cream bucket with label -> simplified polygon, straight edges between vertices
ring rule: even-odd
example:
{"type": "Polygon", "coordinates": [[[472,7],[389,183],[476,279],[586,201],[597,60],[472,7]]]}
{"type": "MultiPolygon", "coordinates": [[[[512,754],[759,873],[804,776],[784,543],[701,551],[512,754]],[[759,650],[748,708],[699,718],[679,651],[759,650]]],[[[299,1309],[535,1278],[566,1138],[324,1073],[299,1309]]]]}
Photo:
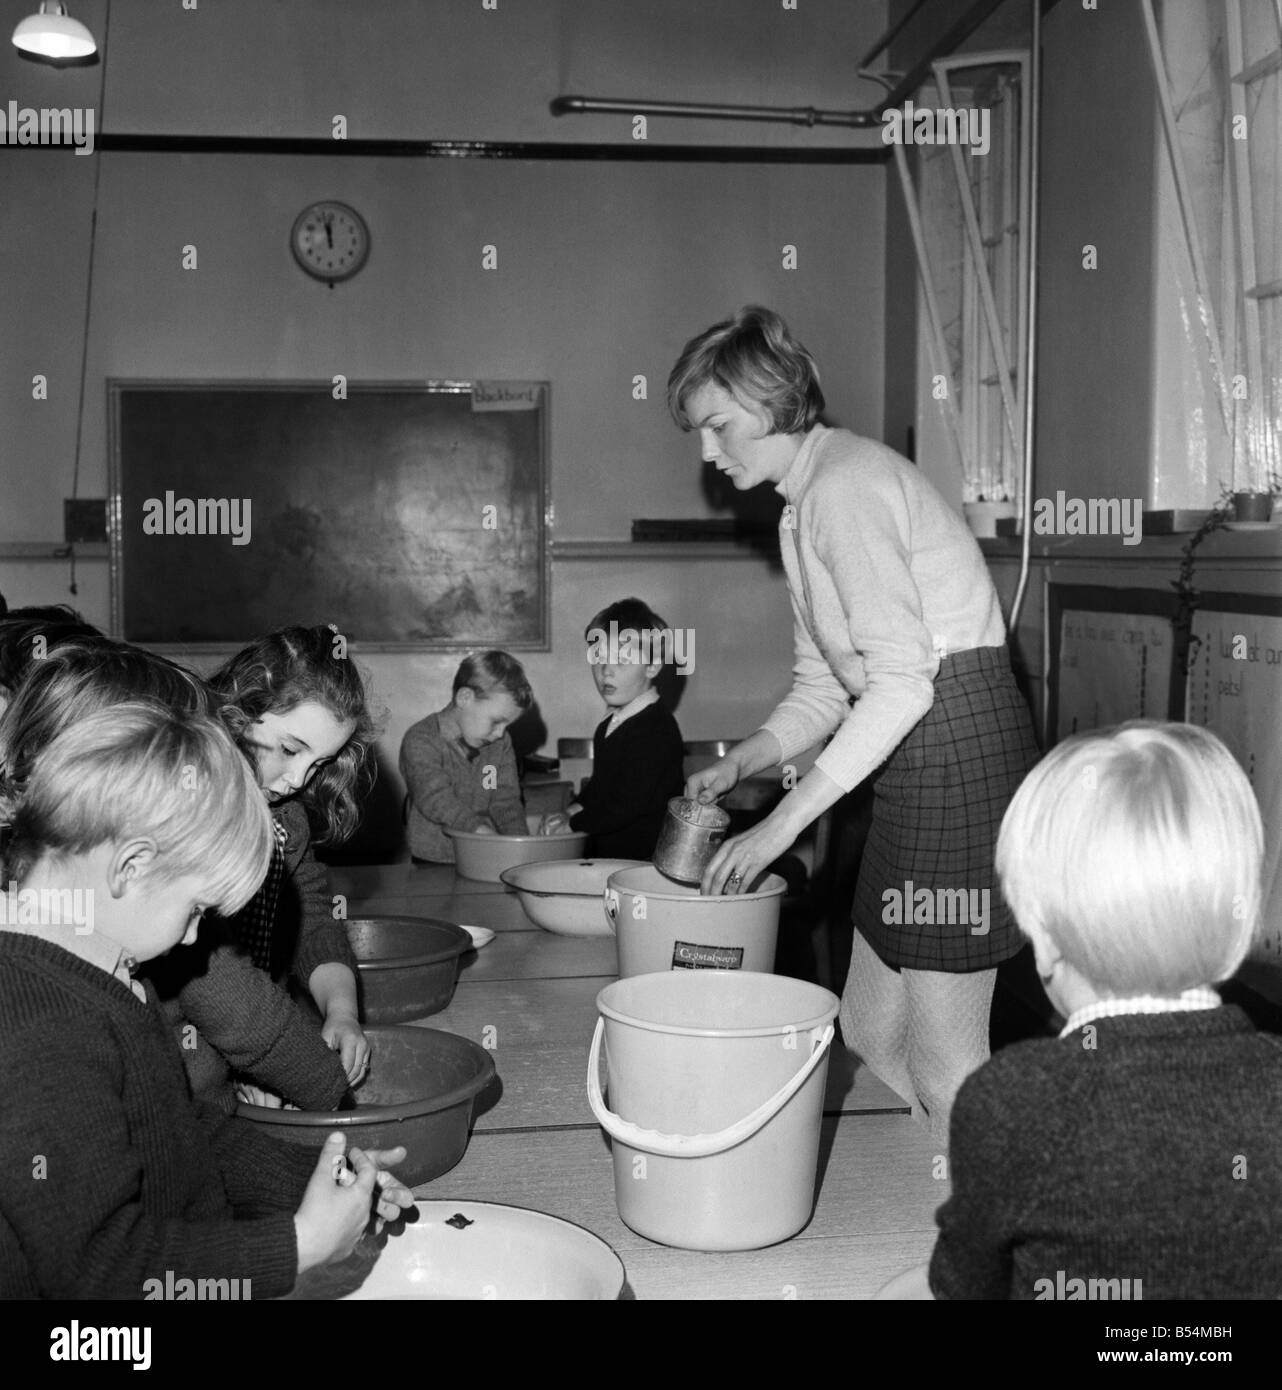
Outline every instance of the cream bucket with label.
{"type": "Polygon", "coordinates": [[[663,970],[744,970],[768,973],[773,971],[780,907],[786,884],[780,876],[768,874],[753,893],[719,896],[701,896],[696,888],[676,884],[651,865],[617,871],[609,876],[604,898],[605,912],[616,934],[620,978],[663,970]]]}

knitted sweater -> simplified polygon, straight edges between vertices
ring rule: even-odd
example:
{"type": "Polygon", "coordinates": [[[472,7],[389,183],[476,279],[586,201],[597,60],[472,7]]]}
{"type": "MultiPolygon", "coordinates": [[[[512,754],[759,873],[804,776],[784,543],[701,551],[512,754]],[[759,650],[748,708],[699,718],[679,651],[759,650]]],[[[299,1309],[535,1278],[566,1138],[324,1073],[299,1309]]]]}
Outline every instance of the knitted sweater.
{"type": "Polygon", "coordinates": [[[1071,1280],[1130,1280],[1130,1298],[1277,1298],[1282,1289],[1282,1038],[1257,1032],[1239,1008],[1224,1006],[1204,1011],[1099,1018],[1064,1039],[1024,1042],[1004,1049],[963,1082],[950,1118],[953,1196],[937,1212],[940,1233],[930,1266],[930,1285],[937,1298],[1029,1299],[1072,1296],[1071,1280]]]}
{"type": "MultiPolygon", "coordinates": [[[[290,999],[287,993],[237,948],[237,918],[223,920],[211,916],[202,926],[196,946],[179,948],[143,968],[153,981],[177,1037],[193,1095],[229,1113],[236,1107],[232,1072],[241,1073],[304,1109],[336,1109],[349,1087],[341,1060],[322,1040],[319,1024],[290,999]]],[[[306,809],[297,801],[287,801],[274,810],[286,827],[285,872],[277,903],[274,954],[303,990],[319,964],[341,963],[356,973],[357,965],[343,921],[334,919],[326,871],[312,853],[306,809]]]]}
{"type": "Polygon", "coordinates": [[[475,830],[483,817],[489,817],[500,834],[524,835],[528,833],[514,749],[507,733],[473,752],[440,730],[440,711],[413,724],[403,738],[398,763],[409,792],[408,836],[412,856],[437,862],[455,863],[454,845],[444,829],[475,830]]]}
{"type": "Polygon", "coordinates": [[[325,1044],[318,1025],[270,977],[230,942],[219,939],[218,922],[203,923],[197,943],[189,947],[181,946],[143,968],[154,984],[175,1032],[194,1096],[230,1113],[236,1102],[231,1073],[243,1075],[304,1109],[330,1110],[338,1107],[349,1087],[340,1057],[325,1044]]]}
{"type": "Polygon", "coordinates": [[[1006,642],[999,601],[977,544],[962,520],[912,464],[886,446],[844,431],[814,426],[777,490],[787,503],[780,522],[781,552],[792,599],[795,633],[794,685],[763,726],[778,738],[785,762],[838,730],[815,764],[844,789],[851,790],[886,759],[933,704],[933,682],[942,655],[1006,642]]]}
{"type": "Polygon", "coordinates": [[[246,1124],[193,1105],[167,1022],[153,1001],[145,1005],[111,975],[48,941],[0,931],[0,1166],[0,1298],[141,1298],[149,1278],[250,1279],[256,1299],[288,1293],[297,1275],[297,1250],[292,1216],[315,1165],[315,1154],[270,1140],[246,1124]]]}
{"type": "Polygon", "coordinates": [[[588,853],[594,856],[649,860],[653,854],[669,798],[682,795],[684,750],[679,728],[672,714],[656,702],[633,714],[607,736],[608,716],[595,731],[592,775],[577,798],[582,809],[570,821],[572,829],[590,834],[588,853]]]}

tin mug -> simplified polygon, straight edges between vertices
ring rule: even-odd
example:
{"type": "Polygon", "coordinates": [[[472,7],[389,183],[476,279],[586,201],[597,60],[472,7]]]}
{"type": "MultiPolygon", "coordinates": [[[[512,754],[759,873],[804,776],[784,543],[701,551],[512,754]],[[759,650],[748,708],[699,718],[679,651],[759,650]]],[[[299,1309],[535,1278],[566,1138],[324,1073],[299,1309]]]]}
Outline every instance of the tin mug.
{"type": "Polygon", "coordinates": [[[678,882],[689,884],[698,884],[724,838],[730,823],[730,814],[713,805],[704,805],[690,798],[676,797],[669,801],[652,862],[664,875],[678,882]]]}

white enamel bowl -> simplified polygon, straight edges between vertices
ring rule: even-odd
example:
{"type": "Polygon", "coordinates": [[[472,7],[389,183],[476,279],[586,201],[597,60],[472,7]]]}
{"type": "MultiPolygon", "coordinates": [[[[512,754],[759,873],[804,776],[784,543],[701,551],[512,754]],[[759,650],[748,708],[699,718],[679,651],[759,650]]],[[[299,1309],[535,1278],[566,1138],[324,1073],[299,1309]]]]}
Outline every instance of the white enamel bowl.
{"type": "Polygon", "coordinates": [[[500,880],[518,893],[525,913],[534,924],[550,932],[571,936],[610,936],[614,930],[604,909],[604,894],[609,876],[619,870],[644,866],[643,861],[603,858],[570,860],[521,865],[504,871],[500,880]]]}
{"type": "Polygon", "coordinates": [[[462,1200],[421,1200],[415,1203],[417,1219],[390,1227],[376,1243],[367,1237],[348,1261],[306,1274],[293,1295],[302,1299],[337,1298],[352,1300],[616,1300],[624,1288],[625,1270],[619,1258],[607,1244],[583,1228],[542,1212],[509,1206],[462,1200]]]}

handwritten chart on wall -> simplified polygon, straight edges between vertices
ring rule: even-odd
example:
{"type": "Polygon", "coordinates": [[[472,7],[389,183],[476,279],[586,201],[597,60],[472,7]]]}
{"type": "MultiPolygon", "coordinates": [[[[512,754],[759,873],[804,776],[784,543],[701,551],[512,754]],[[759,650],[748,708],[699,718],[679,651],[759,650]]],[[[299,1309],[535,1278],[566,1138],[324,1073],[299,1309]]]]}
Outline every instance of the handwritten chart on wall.
{"type": "Polygon", "coordinates": [[[1049,727],[1056,742],[1077,732],[1111,725],[1133,718],[1165,719],[1175,717],[1180,695],[1177,676],[1178,665],[1173,626],[1176,609],[1175,598],[1154,590],[1132,590],[1051,584],[1048,591],[1052,681],[1048,697],[1049,727]]]}
{"type": "Polygon", "coordinates": [[[437,648],[488,646],[538,650],[549,646],[546,426],[546,382],[349,383],[339,393],[327,383],[109,382],[111,420],[112,594],[115,632],[144,643],[241,643],[282,624],[334,622],[352,641],[437,648]]]}
{"type": "Polygon", "coordinates": [[[1222,738],[1248,774],[1259,802],[1264,825],[1264,940],[1257,957],[1273,966],[1282,966],[1282,758],[1282,599],[1259,595],[1206,594],[1194,615],[1192,633],[1196,649],[1189,669],[1185,718],[1213,730],[1222,738]]]}

